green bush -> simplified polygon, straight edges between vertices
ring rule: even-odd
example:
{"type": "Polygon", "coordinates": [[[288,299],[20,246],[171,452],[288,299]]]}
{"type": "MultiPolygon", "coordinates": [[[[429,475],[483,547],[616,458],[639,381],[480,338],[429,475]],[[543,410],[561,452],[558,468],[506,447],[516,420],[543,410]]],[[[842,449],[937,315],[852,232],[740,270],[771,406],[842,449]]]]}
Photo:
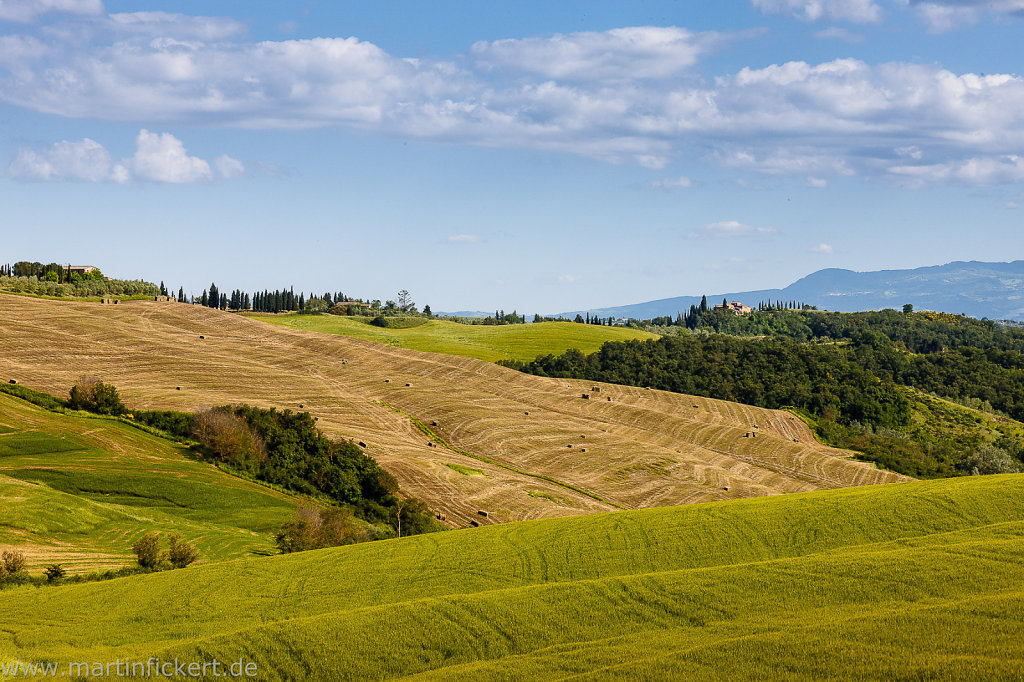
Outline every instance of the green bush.
{"type": "Polygon", "coordinates": [[[167,560],[171,563],[174,568],[184,568],[198,560],[199,556],[198,550],[191,544],[183,541],[180,535],[175,533],[169,536],[170,547],[167,554],[167,560]]]}
{"type": "Polygon", "coordinates": [[[135,542],[132,546],[132,550],[136,555],[138,563],[141,567],[148,569],[157,569],[160,559],[160,536],[155,531],[147,534],[135,542]]]}
{"type": "Polygon", "coordinates": [[[66,577],[66,571],[61,564],[55,563],[47,566],[44,571],[47,583],[58,583],[66,577]]]}
{"type": "Polygon", "coordinates": [[[112,385],[103,383],[92,377],[80,380],[71,390],[68,405],[74,409],[83,410],[106,415],[123,415],[127,410],[121,401],[116,388],[112,385]]]}

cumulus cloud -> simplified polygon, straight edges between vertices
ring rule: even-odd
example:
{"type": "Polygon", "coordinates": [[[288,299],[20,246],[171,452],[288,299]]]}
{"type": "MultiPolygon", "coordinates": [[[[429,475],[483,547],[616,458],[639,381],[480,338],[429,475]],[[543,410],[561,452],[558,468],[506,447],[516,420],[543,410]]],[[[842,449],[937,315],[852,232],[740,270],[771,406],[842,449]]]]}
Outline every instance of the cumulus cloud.
{"type": "Polygon", "coordinates": [[[810,248],[813,252],[825,254],[831,254],[835,251],[832,245],[825,243],[820,243],[810,248]]]}
{"type": "Polygon", "coordinates": [[[575,276],[571,274],[562,274],[557,277],[558,282],[563,283],[574,283],[577,281],[575,276]]]}
{"type": "Polygon", "coordinates": [[[464,244],[472,244],[480,242],[479,236],[467,234],[455,234],[450,236],[446,239],[449,243],[464,244]]]}
{"type": "MultiPolygon", "coordinates": [[[[696,77],[690,67],[722,37],[691,33],[683,29],[642,27],[480,43],[456,59],[401,58],[357,37],[249,42],[232,22],[159,13],[137,13],[87,22],[97,33],[56,39],[51,31],[0,36],[0,101],[56,115],[157,125],[193,124],[265,129],[331,126],[378,134],[490,147],[539,149],[658,169],[687,154],[726,168],[796,178],[856,175],[905,179],[909,172],[897,169],[927,159],[929,164],[955,164],[1002,155],[1024,155],[1024,79],[1016,75],[955,73],[932,64],[891,63],[874,65],[850,58],[814,64],[798,61],[744,69],[709,80],[696,77]],[[115,22],[118,29],[95,28],[115,22]]],[[[142,164],[132,177],[230,177],[242,172],[237,162],[193,162],[179,149],[172,163],[165,145],[162,168],[172,166],[176,171],[166,176],[142,164]]],[[[804,13],[828,15],[871,4],[821,2],[814,11],[806,1],[804,13]]],[[[958,173],[916,171],[920,182],[956,182],[958,173]]],[[[1006,174],[990,173],[992,182],[1006,174]]]]}
{"type": "Polygon", "coordinates": [[[806,183],[808,187],[819,189],[823,189],[828,187],[828,181],[823,178],[812,177],[808,177],[806,183]]]}
{"type": "Polygon", "coordinates": [[[0,21],[21,22],[25,23],[34,21],[42,15],[57,13],[85,15],[100,15],[104,10],[102,0],[1,0],[0,5],[0,21]]]}
{"type": "Polygon", "coordinates": [[[79,142],[60,141],[47,149],[37,150],[26,148],[19,150],[8,168],[8,176],[16,179],[40,181],[52,181],[73,180],[93,182],[113,180],[113,166],[111,158],[106,149],[96,141],[86,138],[79,142]]]}
{"type": "Polygon", "coordinates": [[[151,133],[143,128],[139,134],[136,143],[137,148],[134,156],[123,164],[131,171],[134,177],[145,180],[172,183],[185,183],[206,181],[212,178],[212,172],[208,163],[200,158],[188,156],[182,142],[169,133],[151,133]]]}
{"type": "MultiPolygon", "coordinates": [[[[215,177],[209,163],[202,159],[188,155],[182,142],[170,133],[151,133],[143,128],[136,139],[135,154],[115,164],[106,148],[96,141],[86,138],[79,142],[62,141],[40,150],[25,148],[19,150],[8,168],[7,176],[13,179],[29,181],[49,181],[126,182],[134,180],[173,183],[189,183],[210,181],[215,177]]],[[[229,156],[222,155],[213,162],[220,176],[227,180],[244,174],[244,164],[229,156]]]]}
{"type": "Polygon", "coordinates": [[[871,23],[879,21],[882,15],[881,7],[872,0],[751,0],[754,6],[767,13],[782,13],[791,14],[807,21],[815,21],[824,19],[860,23],[871,23]]]}
{"type": "Polygon", "coordinates": [[[214,166],[222,177],[226,179],[233,179],[244,175],[245,171],[245,167],[242,162],[227,155],[221,155],[214,159],[214,166]]]}
{"type": "Polygon", "coordinates": [[[775,233],[775,229],[768,227],[757,227],[731,220],[706,224],[699,229],[689,234],[691,238],[703,237],[718,238],[731,238],[762,237],[771,235],[775,233]]]}
{"type": "Polygon", "coordinates": [[[563,81],[660,78],[670,77],[692,66],[717,40],[717,34],[694,34],[678,27],[654,27],[648,26],[615,29],[603,32],[585,32],[541,38],[509,39],[474,44],[469,53],[478,68],[506,70],[512,73],[526,73],[563,81]]]}

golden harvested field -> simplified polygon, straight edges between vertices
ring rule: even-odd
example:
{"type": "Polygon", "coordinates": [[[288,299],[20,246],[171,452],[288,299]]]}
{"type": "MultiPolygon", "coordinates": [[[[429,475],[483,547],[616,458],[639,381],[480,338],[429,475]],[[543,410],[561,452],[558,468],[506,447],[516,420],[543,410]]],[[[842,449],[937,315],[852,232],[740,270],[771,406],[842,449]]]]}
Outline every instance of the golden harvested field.
{"type": "Polygon", "coordinates": [[[65,396],[76,379],[89,375],[117,385],[126,403],[137,408],[190,410],[202,406],[236,403],[311,411],[326,434],[365,442],[368,452],[397,477],[405,494],[423,499],[452,526],[558,516],[901,481],[907,478],[848,459],[850,453],[819,445],[802,422],[788,413],[634,387],[534,377],[470,358],[411,351],[362,340],[286,329],[198,306],[137,301],[111,305],[63,302],[0,295],[0,380],[15,379],[29,387],[65,396]],[[423,422],[438,438],[425,434],[410,418],[423,422]]]}

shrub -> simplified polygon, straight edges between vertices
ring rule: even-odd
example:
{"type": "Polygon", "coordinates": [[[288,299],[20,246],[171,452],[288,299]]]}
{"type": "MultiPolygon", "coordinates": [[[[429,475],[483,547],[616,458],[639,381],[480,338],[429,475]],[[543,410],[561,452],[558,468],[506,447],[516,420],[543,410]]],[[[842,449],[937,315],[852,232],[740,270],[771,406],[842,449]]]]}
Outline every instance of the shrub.
{"type": "Polygon", "coordinates": [[[268,455],[263,441],[246,422],[243,418],[235,415],[228,409],[219,409],[215,408],[197,412],[192,427],[192,436],[224,461],[244,469],[250,469],[262,462],[268,455]]]}
{"type": "Polygon", "coordinates": [[[288,553],[350,544],[371,539],[356,519],[352,510],[346,507],[322,509],[313,505],[307,504],[297,508],[295,520],[286,523],[275,537],[275,542],[282,553],[288,553]]]}
{"type": "Polygon", "coordinates": [[[116,388],[112,385],[103,383],[96,378],[82,378],[71,390],[69,405],[72,409],[85,410],[99,414],[112,415],[119,415],[125,413],[126,409],[121,401],[116,388]]]}
{"type": "Polygon", "coordinates": [[[991,444],[986,444],[967,456],[963,461],[961,466],[972,475],[983,475],[1009,473],[1019,473],[1021,469],[1017,462],[1004,450],[991,444]]]}
{"type": "Polygon", "coordinates": [[[66,571],[61,564],[54,563],[47,566],[44,571],[47,583],[56,583],[64,579],[66,575],[66,571]]]}
{"type": "Polygon", "coordinates": [[[155,531],[147,534],[138,540],[132,545],[132,549],[136,555],[138,564],[144,568],[149,569],[153,569],[157,568],[160,558],[160,536],[155,531]]]}
{"type": "Polygon", "coordinates": [[[167,558],[174,568],[184,568],[193,563],[199,558],[199,551],[191,544],[183,541],[180,535],[173,534],[169,536],[170,547],[167,554],[167,558]]]}
{"type": "Polygon", "coordinates": [[[25,562],[25,558],[23,553],[19,551],[4,551],[0,557],[0,575],[13,575],[21,572],[24,568],[25,562]]]}

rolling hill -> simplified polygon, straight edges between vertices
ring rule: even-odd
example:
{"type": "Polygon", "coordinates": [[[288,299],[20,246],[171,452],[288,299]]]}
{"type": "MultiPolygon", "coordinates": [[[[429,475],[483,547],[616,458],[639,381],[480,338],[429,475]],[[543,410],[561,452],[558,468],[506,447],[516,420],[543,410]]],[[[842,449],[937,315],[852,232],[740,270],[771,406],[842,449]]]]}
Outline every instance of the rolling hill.
{"type": "Polygon", "coordinates": [[[327,436],[355,439],[397,478],[405,494],[423,499],[452,526],[562,516],[901,481],[907,478],[850,459],[851,453],[819,445],[803,422],[788,413],[640,388],[534,377],[471,358],[412,351],[359,339],[287,329],[207,308],[171,303],[139,302],[105,305],[0,296],[0,380],[14,379],[30,387],[64,396],[79,377],[91,375],[118,386],[126,403],[135,408],[180,409],[235,403],[311,411],[327,436]]]}
{"type": "Polygon", "coordinates": [[[386,329],[367,324],[359,319],[330,315],[313,316],[297,315],[252,316],[262,321],[294,329],[327,333],[374,341],[406,349],[459,355],[490,361],[509,359],[529,361],[542,354],[560,354],[573,347],[588,353],[598,350],[604,342],[654,338],[653,334],[636,329],[551,322],[493,326],[460,324],[443,320],[430,320],[409,329],[386,329]]]}
{"type": "MultiPolygon", "coordinates": [[[[707,295],[709,304],[720,304],[723,298],[755,306],[764,301],[795,300],[827,310],[846,312],[899,308],[909,302],[918,310],[932,310],[957,314],[963,313],[978,318],[1024,320],[1024,260],[1002,263],[962,262],[912,269],[863,272],[834,268],[817,271],[784,288],[707,295]]],[[[592,315],[647,319],[659,316],[674,316],[701,302],[700,294],[627,305],[561,313],[565,318],[588,312],[592,315]]]]}
{"type": "Polygon", "coordinates": [[[589,679],[1018,679],[1024,672],[1024,590],[1019,581],[1024,554],[1024,475],[1002,475],[868,487],[508,524],[281,556],[231,561],[99,583],[5,592],[0,617],[0,664],[9,671],[40,663],[63,666],[72,661],[173,661],[253,664],[261,679],[572,679],[584,674],[589,679]]]}
{"type": "Polygon", "coordinates": [[[16,548],[26,555],[28,569],[34,572],[47,563],[61,563],[71,574],[120,567],[134,563],[130,544],[149,531],[177,532],[199,549],[204,562],[277,552],[271,535],[294,516],[298,498],[231,476],[210,465],[195,461],[185,448],[112,419],[56,414],[0,393],[0,550],[16,548]]]}

